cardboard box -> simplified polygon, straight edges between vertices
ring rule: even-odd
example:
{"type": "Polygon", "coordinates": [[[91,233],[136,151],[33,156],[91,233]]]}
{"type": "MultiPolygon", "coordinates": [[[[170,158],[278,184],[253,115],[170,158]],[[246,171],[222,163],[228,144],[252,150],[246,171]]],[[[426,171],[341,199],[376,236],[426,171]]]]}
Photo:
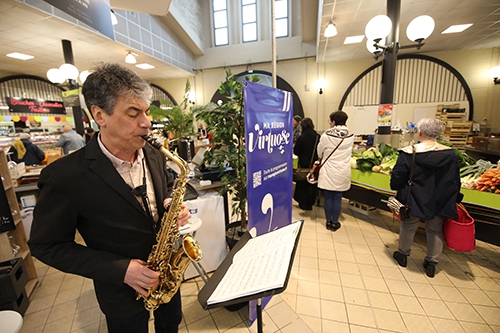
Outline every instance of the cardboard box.
{"type": "Polygon", "coordinates": [[[48,155],[47,158],[47,165],[55,161],[60,158],[65,157],[62,155],[48,155]]]}
{"type": "Polygon", "coordinates": [[[24,292],[27,281],[28,282],[29,278],[24,262],[22,258],[16,258],[11,260],[0,263],[0,304],[12,302],[17,300],[22,293],[24,292]]]}

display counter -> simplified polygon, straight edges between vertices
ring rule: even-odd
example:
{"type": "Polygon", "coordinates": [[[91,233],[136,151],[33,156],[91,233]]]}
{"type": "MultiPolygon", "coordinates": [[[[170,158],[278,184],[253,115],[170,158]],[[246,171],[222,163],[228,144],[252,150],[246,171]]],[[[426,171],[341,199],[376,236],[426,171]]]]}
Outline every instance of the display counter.
{"type": "MultiPolygon", "coordinates": [[[[496,194],[461,188],[461,192],[464,196],[463,203],[476,222],[476,238],[483,241],[500,246],[500,195],[496,194]]],[[[345,193],[344,197],[354,201],[358,202],[384,210],[389,211],[386,203],[380,200],[387,200],[388,196],[396,194],[390,188],[390,175],[370,172],[361,172],[356,169],[352,169],[351,180],[352,185],[350,190],[345,193]]]]}

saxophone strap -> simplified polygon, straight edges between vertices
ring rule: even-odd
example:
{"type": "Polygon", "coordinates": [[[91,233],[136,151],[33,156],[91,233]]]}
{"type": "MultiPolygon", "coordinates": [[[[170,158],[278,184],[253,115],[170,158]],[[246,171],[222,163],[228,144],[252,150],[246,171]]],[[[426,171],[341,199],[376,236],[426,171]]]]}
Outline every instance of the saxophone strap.
{"type": "Polygon", "coordinates": [[[153,220],[152,212],[151,211],[149,202],[149,198],[147,192],[147,187],[146,174],[144,158],[142,159],[143,179],[143,184],[134,188],[133,188],[129,185],[134,195],[141,198],[143,205],[143,207],[146,213],[151,220],[153,220]]]}

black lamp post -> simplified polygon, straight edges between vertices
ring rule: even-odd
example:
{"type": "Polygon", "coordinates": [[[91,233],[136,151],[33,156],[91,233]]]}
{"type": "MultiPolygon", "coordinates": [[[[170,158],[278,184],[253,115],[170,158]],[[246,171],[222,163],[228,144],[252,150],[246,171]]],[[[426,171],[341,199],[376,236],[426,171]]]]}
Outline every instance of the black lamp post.
{"type": "MultiPolygon", "coordinates": [[[[83,136],[84,134],[84,128],[82,116],[82,110],[79,104],[72,106],[73,116],[75,123],[76,132],[83,136]]],[[[62,40],[63,53],[64,57],[65,63],[69,64],[74,65],[74,60],[71,41],[67,40],[62,40]]],[[[68,89],[70,90],[79,89],[79,86],[77,80],[68,78],[67,80],[68,84],[68,89]]]]}
{"type": "MultiPolygon", "coordinates": [[[[405,45],[399,45],[399,28],[400,18],[401,0],[386,0],[387,18],[383,14],[373,18],[367,25],[365,32],[367,36],[368,40],[367,46],[374,55],[375,60],[383,54],[382,67],[381,90],[380,105],[388,104],[393,106],[394,98],[394,91],[396,72],[397,54],[400,49],[414,48],[419,49],[424,45],[423,41],[428,38],[434,29],[434,20],[429,16],[425,15],[417,17],[411,21],[407,29],[407,36],[415,44],[405,45]],[[385,45],[380,44],[383,38],[387,39],[385,45]]],[[[390,134],[391,125],[381,124],[378,128],[378,135],[390,134]]]]}

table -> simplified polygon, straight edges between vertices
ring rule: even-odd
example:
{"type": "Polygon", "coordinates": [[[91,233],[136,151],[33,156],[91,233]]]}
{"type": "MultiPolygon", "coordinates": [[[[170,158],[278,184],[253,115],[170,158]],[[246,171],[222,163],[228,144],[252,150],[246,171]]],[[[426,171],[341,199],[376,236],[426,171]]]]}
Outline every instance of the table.
{"type": "MultiPolygon", "coordinates": [[[[206,272],[212,272],[217,268],[227,255],[225,235],[225,225],[224,202],[223,197],[213,190],[209,190],[198,198],[189,201],[197,206],[198,210],[197,216],[203,221],[198,225],[194,224],[192,231],[196,231],[196,240],[199,242],[202,249],[203,257],[200,263],[206,272]]],[[[198,276],[199,274],[194,265],[189,265],[185,272],[184,278],[187,279],[198,276]]]]}
{"type": "MultiPolygon", "coordinates": [[[[211,184],[207,185],[200,185],[200,180],[194,178],[189,181],[189,183],[201,194],[209,190],[214,190],[219,191],[222,186],[224,185],[224,181],[212,181],[211,184]]],[[[225,223],[227,226],[229,223],[229,211],[228,196],[226,192],[223,196],[224,201],[224,205],[225,223]]]]}

